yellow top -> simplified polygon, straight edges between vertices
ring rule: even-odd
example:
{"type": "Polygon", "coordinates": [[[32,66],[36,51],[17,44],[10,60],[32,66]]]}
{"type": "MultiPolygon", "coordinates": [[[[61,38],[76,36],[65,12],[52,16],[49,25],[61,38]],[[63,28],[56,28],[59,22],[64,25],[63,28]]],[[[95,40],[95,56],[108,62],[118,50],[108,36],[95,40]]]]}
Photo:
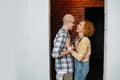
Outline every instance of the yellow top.
{"type": "Polygon", "coordinates": [[[77,41],[75,44],[75,50],[77,51],[73,51],[72,49],[71,53],[73,57],[74,57],[79,61],[85,62],[88,61],[89,58],[91,53],[91,44],[89,39],[87,38],[89,37],[84,37],[80,40],[82,41],[77,41]]]}

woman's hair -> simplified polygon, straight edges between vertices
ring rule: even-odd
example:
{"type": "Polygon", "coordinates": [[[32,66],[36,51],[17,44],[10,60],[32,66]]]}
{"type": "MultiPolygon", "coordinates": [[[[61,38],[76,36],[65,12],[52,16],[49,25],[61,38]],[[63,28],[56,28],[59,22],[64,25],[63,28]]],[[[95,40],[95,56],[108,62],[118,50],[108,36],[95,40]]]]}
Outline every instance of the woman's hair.
{"type": "Polygon", "coordinates": [[[85,22],[84,27],[84,31],[83,35],[86,36],[90,37],[91,36],[94,34],[94,29],[95,31],[93,23],[90,21],[86,19],[81,21],[85,22]]]}

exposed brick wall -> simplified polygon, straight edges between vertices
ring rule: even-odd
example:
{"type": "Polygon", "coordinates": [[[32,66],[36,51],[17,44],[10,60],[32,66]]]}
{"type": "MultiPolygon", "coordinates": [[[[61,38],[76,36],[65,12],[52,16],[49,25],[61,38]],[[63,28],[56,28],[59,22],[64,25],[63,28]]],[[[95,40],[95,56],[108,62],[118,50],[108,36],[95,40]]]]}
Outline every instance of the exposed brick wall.
{"type": "MultiPolygon", "coordinates": [[[[58,30],[62,25],[62,18],[66,13],[70,13],[71,14],[75,17],[76,21],[76,23],[80,22],[81,20],[85,18],[85,7],[104,7],[104,0],[52,0],[50,1],[51,11],[50,9],[51,13],[51,35],[52,33],[51,38],[52,41],[53,39],[54,38],[56,33],[58,30]]],[[[72,33],[71,36],[72,37],[74,38],[76,34],[75,32],[75,28],[70,32],[72,33]]]]}

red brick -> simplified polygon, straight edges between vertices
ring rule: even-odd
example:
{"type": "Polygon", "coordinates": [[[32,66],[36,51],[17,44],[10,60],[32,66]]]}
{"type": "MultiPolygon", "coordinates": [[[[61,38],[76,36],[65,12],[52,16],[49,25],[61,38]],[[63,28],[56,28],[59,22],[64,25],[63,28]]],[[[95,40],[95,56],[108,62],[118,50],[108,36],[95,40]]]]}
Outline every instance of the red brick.
{"type": "Polygon", "coordinates": [[[83,1],[87,1],[85,2],[90,1],[92,0],[90,0],[80,0],[83,1]]]}
{"type": "Polygon", "coordinates": [[[82,1],[79,1],[75,2],[75,5],[81,5],[83,6],[87,3],[83,1],[82,1]]]}

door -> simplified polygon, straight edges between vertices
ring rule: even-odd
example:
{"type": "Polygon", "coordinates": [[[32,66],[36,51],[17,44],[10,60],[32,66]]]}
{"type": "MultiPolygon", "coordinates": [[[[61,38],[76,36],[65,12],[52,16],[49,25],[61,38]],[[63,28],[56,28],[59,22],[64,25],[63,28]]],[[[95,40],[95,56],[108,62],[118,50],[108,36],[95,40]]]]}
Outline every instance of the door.
{"type": "Polygon", "coordinates": [[[90,70],[88,75],[87,80],[103,80],[103,70],[104,54],[104,7],[89,7],[91,8],[87,7],[89,8],[85,8],[85,18],[93,22],[93,23],[95,27],[95,32],[93,36],[91,37],[90,38],[92,47],[92,51],[90,61],[90,70]]]}

